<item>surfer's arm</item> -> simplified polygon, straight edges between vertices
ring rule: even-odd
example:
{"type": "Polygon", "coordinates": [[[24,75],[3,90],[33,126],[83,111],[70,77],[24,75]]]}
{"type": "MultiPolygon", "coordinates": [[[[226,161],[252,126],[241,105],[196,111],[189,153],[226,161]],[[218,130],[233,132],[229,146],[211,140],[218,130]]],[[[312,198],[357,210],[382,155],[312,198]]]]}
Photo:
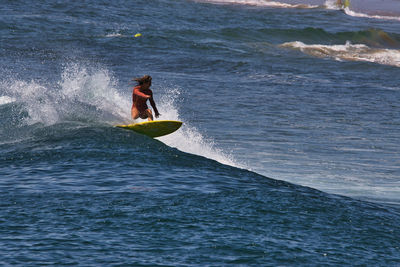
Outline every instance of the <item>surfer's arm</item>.
{"type": "Polygon", "coordinates": [[[152,107],[155,113],[156,118],[157,117],[160,116],[160,115],[156,107],[156,105],[152,95],[151,96],[149,100],[152,107]]]}
{"type": "Polygon", "coordinates": [[[140,90],[135,88],[133,91],[133,94],[142,98],[148,99],[152,97],[149,95],[143,94],[145,93],[140,92],[140,90]]]}

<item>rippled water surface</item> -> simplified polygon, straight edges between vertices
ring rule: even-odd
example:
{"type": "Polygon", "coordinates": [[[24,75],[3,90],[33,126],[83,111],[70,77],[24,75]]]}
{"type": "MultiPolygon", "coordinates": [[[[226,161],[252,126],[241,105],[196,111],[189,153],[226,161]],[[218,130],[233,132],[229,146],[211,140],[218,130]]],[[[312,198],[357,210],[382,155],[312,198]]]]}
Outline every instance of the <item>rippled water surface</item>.
{"type": "Polygon", "coordinates": [[[64,265],[203,266],[239,265],[250,266],[398,266],[400,262],[400,183],[400,144],[400,92],[398,75],[400,64],[399,1],[367,2],[353,1],[343,10],[332,1],[263,1],[259,0],[195,1],[85,1],[75,3],[51,1],[4,1],[0,7],[0,208],[0,264],[22,266],[64,265]],[[154,96],[162,119],[183,121],[183,127],[171,135],[154,139],[113,126],[122,123],[132,123],[130,116],[132,78],[146,74],[152,75],[154,96]]]}

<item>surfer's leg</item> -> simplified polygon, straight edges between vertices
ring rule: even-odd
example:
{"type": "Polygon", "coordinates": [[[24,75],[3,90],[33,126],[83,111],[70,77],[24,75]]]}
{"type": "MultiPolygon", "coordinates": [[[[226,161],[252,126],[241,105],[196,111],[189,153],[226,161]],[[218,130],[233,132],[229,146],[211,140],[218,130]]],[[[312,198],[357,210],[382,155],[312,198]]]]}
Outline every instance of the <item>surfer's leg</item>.
{"type": "Polygon", "coordinates": [[[153,117],[152,113],[150,109],[148,109],[144,112],[147,114],[148,121],[153,121],[153,117]]]}
{"type": "Polygon", "coordinates": [[[152,121],[153,120],[153,116],[151,110],[149,109],[147,109],[141,112],[138,112],[138,115],[136,115],[142,119],[146,119],[147,117],[148,121],[152,121]]]}
{"type": "Polygon", "coordinates": [[[132,107],[131,112],[131,116],[134,121],[136,119],[139,118],[139,111],[134,107],[132,107]]]}

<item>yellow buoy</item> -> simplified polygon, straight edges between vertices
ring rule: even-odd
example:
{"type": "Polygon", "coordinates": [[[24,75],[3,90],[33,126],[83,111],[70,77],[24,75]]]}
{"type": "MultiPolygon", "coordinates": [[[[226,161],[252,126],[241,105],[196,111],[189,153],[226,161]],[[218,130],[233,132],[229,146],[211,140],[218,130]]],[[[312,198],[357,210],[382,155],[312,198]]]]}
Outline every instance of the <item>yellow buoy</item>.
{"type": "Polygon", "coordinates": [[[142,34],[140,33],[138,33],[133,36],[136,38],[142,36],[142,34]]]}

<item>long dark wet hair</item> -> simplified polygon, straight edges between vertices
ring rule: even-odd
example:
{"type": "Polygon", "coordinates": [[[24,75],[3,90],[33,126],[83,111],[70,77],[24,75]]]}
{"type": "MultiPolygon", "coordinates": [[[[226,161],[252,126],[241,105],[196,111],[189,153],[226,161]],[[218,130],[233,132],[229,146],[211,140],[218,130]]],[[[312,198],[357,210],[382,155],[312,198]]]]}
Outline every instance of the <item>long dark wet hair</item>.
{"type": "Polygon", "coordinates": [[[145,83],[150,82],[152,81],[152,77],[148,75],[144,75],[143,77],[137,78],[132,79],[138,83],[138,85],[141,85],[145,83]]]}

